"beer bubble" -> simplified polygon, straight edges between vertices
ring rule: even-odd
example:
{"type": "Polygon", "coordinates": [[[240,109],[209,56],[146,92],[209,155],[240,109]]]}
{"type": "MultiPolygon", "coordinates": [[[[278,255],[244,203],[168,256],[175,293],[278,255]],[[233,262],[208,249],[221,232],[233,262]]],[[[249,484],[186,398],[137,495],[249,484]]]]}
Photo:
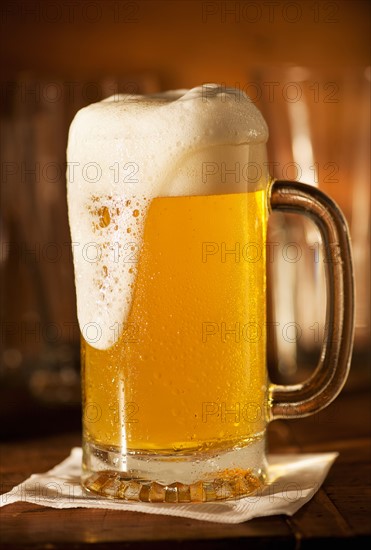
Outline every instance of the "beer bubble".
{"type": "Polygon", "coordinates": [[[140,210],[136,209],[133,211],[133,216],[136,217],[138,217],[140,212],[138,211],[140,210]]]}

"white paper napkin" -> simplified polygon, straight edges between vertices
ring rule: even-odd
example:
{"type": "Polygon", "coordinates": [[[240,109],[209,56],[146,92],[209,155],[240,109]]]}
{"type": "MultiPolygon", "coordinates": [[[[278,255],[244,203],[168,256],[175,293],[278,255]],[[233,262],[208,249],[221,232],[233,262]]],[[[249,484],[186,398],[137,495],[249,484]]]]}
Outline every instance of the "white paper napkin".
{"type": "Polygon", "coordinates": [[[81,488],[80,481],[82,452],[81,448],[73,448],[69,457],[48,472],[40,474],[35,474],[1,497],[0,506],[20,501],[61,509],[83,507],[135,511],[145,513],[185,517],[205,521],[224,523],[240,523],[256,517],[280,514],[292,515],[301,507],[312,498],[323,482],[338,453],[272,455],[268,456],[268,476],[271,482],[257,494],[237,500],[215,503],[180,504],[127,502],[118,500],[110,500],[88,494],[81,488]]]}

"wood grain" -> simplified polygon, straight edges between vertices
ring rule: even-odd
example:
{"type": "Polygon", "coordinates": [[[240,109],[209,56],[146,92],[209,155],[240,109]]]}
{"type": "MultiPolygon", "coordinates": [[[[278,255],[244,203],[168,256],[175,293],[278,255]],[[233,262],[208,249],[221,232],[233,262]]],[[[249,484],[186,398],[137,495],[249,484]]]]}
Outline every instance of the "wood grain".
{"type": "MultiPolygon", "coordinates": [[[[342,548],[352,544],[365,544],[371,538],[370,511],[370,467],[371,444],[368,411],[370,395],[368,391],[344,392],[335,404],[315,418],[292,422],[278,421],[269,426],[269,447],[272,452],[314,452],[339,451],[339,456],[318,494],[291,518],[276,516],[256,519],[237,525],[228,525],[198,521],[189,519],[128,512],[87,509],[56,510],[27,503],[17,503],[1,508],[1,541],[3,549],[66,549],[158,548],[240,548],[313,548],[320,542],[332,541],[342,548]]],[[[72,446],[80,445],[80,433],[72,433],[3,444],[1,448],[1,469],[2,493],[33,473],[47,470],[67,456],[72,446]]]]}

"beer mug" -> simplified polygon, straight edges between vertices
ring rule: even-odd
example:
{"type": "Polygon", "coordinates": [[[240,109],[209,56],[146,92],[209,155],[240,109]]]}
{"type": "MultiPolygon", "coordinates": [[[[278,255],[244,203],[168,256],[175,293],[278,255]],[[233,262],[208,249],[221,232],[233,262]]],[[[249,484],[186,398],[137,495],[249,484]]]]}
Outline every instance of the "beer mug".
{"type": "Polygon", "coordinates": [[[150,96],[117,96],[79,110],[71,126],[68,147],[68,200],[76,283],[78,319],[82,337],[83,436],[83,463],[82,484],[87,490],[111,498],[149,502],[200,502],[233,499],[254,493],[267,482],[265,444],[267,423],[278,418],[297,418],[317,412],[334,400],[345,382],[350,362],[353,334],[353,285],[351,251],[347,226],[337,206],[320,190],[295,182],[271,181],[266,156],[267,128],[263,117],[246,95],[237,90],[208,85],[187,91],[181,90],[150,96]],[[318,367],[310,379],[301,384],[281,386],[270,383],[267,372],[266,259],[266,235],[269,211],[296,212],[311,217],[320,229],[324,243],[327,280],[327,331],[318,367]]]}

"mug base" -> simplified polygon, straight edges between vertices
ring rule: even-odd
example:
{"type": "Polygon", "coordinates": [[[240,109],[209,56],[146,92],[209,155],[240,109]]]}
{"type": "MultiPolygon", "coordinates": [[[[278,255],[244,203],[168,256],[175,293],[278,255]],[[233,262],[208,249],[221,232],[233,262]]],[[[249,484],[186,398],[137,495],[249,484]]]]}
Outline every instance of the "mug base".
{"type": "Polygon", "coordinates": [[[142,502],[165,502],[172,503],[211,502],[238,499],[256,493],[265,483],[265,439],[263,434],[246,445],[236,447],[220,453],[180,454],[166,455],[139,451],[122,453],[118,448],[101,446],[90,442],[85,442],[84,447],[82,485],[89,492],[113,499],[142,502]]]}

